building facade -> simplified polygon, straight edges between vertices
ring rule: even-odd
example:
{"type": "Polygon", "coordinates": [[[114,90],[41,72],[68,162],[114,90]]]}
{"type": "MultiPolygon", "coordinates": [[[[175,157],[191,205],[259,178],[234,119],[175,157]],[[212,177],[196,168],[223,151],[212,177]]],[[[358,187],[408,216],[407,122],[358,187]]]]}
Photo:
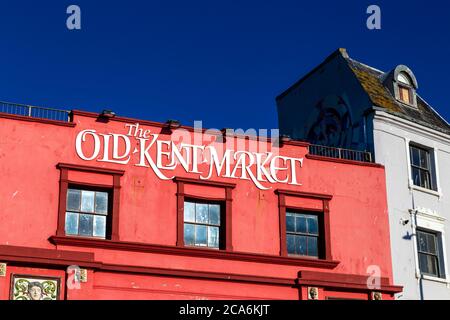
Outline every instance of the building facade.
{"type": "Polygon", "coordinates": [[[384,167],[378,164],[343,160],[311,155],[308,143],[284,139],[279,143],[213,131],[197,131],[173,121],[162,123],[118,117],[108,112],[100,114],[72,110],[57,121],[0,112],[0,299],[69,299],[365,299],[391,299],[403,289],[393,283],[384,167]]]}
{"type": "Polygon", "coordinates": [[[403,286],[405,290],[397,296],[402,299],[450,299],[450,282],[448,260],[450,247],[448,232],[449,228],[450,188],[450,125],[417,93],[418,82],[413,72],[407,66],[399,65],[389,72],[383,72],[350,58],[345,49],[339,49],[313,70],[277,98],[280,130],[284,134],[325,146],[314,149],[316,154],[334,154],[341,158],[373,161],[385,165],[391,238],[392,260],[395,283],[403,286]],[[370,156],[363,157],[353,151],[344,149],[367,151],[370,156]]]}

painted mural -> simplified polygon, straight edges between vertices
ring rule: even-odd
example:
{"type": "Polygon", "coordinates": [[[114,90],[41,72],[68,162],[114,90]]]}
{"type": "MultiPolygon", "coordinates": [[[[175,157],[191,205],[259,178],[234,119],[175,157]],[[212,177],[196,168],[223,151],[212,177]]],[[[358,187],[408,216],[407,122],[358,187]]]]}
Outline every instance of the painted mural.
{"type": "Polygon", "coordinates": [[[352,143],[353,131],[353,124],[349,105],[345,99],[341,96],[331,95],[320,100],[316,105],[311,116],[313,120],[307,136],[307,140],[315,144],[335,147],[348,146],[352,143]]]}

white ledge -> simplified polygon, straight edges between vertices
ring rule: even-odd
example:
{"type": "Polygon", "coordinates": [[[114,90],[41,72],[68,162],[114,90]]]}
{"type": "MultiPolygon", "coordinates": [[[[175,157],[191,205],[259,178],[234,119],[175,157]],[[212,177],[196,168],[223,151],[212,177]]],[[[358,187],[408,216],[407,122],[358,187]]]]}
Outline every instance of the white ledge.
{"type": "Polygon", "coordinates": [[[409,185],[409,189],[411,190],[418,191],[432,195],[437,197],[440,198],[442,197],[442,193],[438,191],[436,191],[429,189],[414,185],[409,185]]]}
{"type": "Polygon", "coordinates": [[[437,282],[448,285],[450,285],[450,283],[447,279],[443,278],[434,277],[434,276],[425,275],[421,275],[420,278],[422,278],[424,280],[430,281],[437,282]]]}

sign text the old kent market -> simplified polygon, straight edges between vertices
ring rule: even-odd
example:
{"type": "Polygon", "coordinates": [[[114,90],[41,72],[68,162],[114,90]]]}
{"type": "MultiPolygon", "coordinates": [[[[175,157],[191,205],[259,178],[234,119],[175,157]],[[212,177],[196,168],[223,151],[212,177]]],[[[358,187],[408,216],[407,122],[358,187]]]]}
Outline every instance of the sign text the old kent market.
{"type": "MultiPolygon", "coordinates": [[[[93,129],[80,130],[76,138],[76,153],[82,160],[105,162],[126,165],[130,164],[151,169],[160,179],[169,180],[174,178],[173,171],[180,166],[185,172],[197,175],[201,180],[208,180],[216,176],[225,178],[251,180],[259,189],[266,190],[271,188],[269,184],[282,183],[293,185],[301,185],[297,176],[298,172],[303,164],[303,158],[297,158],[278,155],[279,147],[269,151],[251,150],[247,148],[231,149],[220,146],[227,145],[214,143],[207,144],[203,141],[199,143],[193,143],[189,141],[192,136],[191,132],[176,141],[172,138],[181,136],[172,134],[170,140],[160,139],[160,134],[141,129],[138,124],[125,124],[125,133],[100,133],[93,129]]],[[[265,141],[264,145],[268,145],[265,141]]]]}

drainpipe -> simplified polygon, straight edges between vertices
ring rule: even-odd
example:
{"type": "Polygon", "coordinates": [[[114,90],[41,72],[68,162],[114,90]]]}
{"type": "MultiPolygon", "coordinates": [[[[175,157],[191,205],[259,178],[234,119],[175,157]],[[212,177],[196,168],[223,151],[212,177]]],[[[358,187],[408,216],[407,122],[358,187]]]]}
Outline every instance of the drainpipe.
{"type": "Polygon", "coordinates": [[[411,209],[410,209],[412,229],[412,234],[411,238],[413,242],[414,255],[415,265],[415,276],[417,280],[417,286],[419,294],[420,300],[423,300],[423,292],[422,288],[420,270],[418,266],[418,261],[417,240],[417,235],[416,231],[417,221],[417,210],[411,209]]]}
{"type": "MultiPolygon", "coordinates": [[[[364,147],[365,151],[366,151],[370,152],[372,161],[375,162],[375,145],[374,141],[372,141],[372,145],[370,147],[369,144],[368,128],[369,117],[374,114],[375,110],[374,111],[375,106],[371,106],[363,112],[363,121],[362,119],[363,125],[363,131],[364,147]]],[[[372,125],[374,121],[374,116],[372,119],[372,125]]]]}
{"type": "Polygon", "coordinates": [[[419,295],[420,300],[424,300],[422,278],[419,266],[418,247],[417,242],[417,210],[415,207],[414,195],[413,190],[411,190],[412,198],[412,209],[409,210],[411,217],[412,234],[411,238],[413,241],[413,245],[415,265],[415,276],[416,276],[419,295]]]}

